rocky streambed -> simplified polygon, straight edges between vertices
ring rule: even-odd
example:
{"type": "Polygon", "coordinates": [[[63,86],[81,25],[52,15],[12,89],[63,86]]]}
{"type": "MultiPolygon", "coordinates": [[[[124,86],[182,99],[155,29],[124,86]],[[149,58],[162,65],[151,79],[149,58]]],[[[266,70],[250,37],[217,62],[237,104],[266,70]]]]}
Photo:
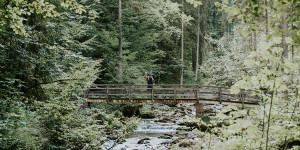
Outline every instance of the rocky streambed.
{"type": "Polygon", "coordinates": [[[153,149],[158,150],[173,149],[195,149],[199,148],[197,143],[202,143],[202,145],[205,145],[206,140],[200,137],[196,131],[200,131],[205,132],[208,128],[205,124],[200,122],[205,119],[209,120],[209,118],[214,116],[218,112],[225,107],[222,105],[204,105],[205,117],[202,119],[196,119],[196,115],[195,110],[193,104],[164,104],[154,103],[152,104],[144,104],[143,108],[141,108],[141,118],[140,125],[126,138],[124,142],[116,144],[116,140],[110,140],[105,143],[101,146],[102,149],[121,150],[142,150],[153,149]]]}

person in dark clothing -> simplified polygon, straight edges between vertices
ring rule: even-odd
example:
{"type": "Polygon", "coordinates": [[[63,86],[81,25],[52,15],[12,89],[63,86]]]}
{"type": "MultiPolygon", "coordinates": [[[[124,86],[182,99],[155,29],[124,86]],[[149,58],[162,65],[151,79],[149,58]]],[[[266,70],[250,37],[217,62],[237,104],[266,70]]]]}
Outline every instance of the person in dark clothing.
{"type": "Polygon", "coordinates": [[[147,72],[145,72],[145,78],[147,79],[148,87],[147,85],[148,91],[151,91],[153,84],[155,80],[154,81],[152,70],[150,70],[150,71],[147,76],[147,72]]]}

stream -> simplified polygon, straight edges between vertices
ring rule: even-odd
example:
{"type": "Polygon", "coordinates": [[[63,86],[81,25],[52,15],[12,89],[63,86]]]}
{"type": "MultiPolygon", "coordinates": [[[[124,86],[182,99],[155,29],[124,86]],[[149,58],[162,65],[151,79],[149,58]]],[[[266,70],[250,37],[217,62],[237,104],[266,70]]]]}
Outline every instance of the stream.
{"type": "MultiPolygon", "coordinates": [[[[179,125],[184,119],[190,117],[195,116],[195,110],[192,104],[179,104],[179,107],[171,107],[164,105],[145,106],[149,109],[156,112],[157,116],[151,119],[140,119],[140,125],[127,137],[123,143],[114,145],[116,143],[114,140],[110,140],[105,143],[101,146],[101,149],[110,150],[163,150],[167,149],[171,146],[179,141],[186,140],[184,139],[201,140],[197,136],[192,133],[192,131],[187,131],[181,132],[177,129],[186,127],[183,125],[179,125]]],[[[192,148],[183,148],[187,150],[192,148]]]]}

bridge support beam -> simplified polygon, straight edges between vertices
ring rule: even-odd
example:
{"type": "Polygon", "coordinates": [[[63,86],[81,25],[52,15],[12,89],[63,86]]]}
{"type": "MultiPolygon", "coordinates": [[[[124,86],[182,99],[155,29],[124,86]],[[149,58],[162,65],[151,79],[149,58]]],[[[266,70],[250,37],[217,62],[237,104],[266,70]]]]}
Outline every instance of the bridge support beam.
{"type": "Polygon", "coordinates": [[[201,115],[205,114],[204,113],[204,104],[202,103],[197,103],[199,102],[195,103],[195,105],[194,105],[196,109],[196,116],[201,115]]]}

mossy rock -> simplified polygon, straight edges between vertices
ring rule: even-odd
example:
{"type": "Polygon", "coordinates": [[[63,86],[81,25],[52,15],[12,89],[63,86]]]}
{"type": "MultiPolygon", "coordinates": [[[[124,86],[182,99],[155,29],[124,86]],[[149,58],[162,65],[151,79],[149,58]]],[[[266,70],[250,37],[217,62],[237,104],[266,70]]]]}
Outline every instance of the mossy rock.
{"type": "Polygon", "coordinates": [[[157,115],[153,112],[143,112],[140,114],[141,118],[149,119],[157,117],[155,116],[157,115]]]}
{"type": "Polygon", "coordinates": [[[121,109],[121,111],[123,115],[124,116],[129,117],[136,116],[140,116],[140,108],[144,107],[143,106],[142,104],[138,104],[131,103],[127,104],[124,104],[121,109]]]}
{"type": "Polygon", "coordinates": [[[169,134],[165,134],[163,135],[158,137],[158,138],[165,139],[172,139],[173,135],[169,134]]]}
{"type": "Polygon", "coordinates": [[[170,107],[177,107],[177,103],[163,103],[166,105],[170,107]]]}
{"type": "Polygon", "coordinates": [[[187,148],[191,148],[194,144],[195,146],[195,142],[187,140],[185,140],[179,143],[179,147],[187,148]]]}
{"type": "Polygon", "coordinates": [[[202,121],[206,123],[209,123],[211,119],[210,118],[209,116],[205,115],[198,115],[195,117],[200,118],[201,118],[202,121]]]}
{"type": "Polygon", "coordinates": [[[191,131],[194,130],[189,127],[182,126],[184,127],[178,127],[177,130],[184,131],[191,131]]]}

